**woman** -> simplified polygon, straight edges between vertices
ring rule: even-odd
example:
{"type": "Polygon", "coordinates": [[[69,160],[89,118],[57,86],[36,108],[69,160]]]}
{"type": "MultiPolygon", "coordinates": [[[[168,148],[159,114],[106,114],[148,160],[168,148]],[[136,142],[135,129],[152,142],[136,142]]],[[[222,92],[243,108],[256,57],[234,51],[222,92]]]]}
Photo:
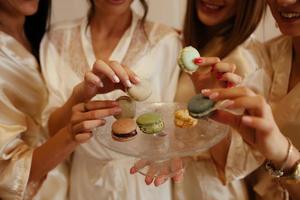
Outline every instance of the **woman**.
{"type": "MultiPolygon", "coordinates": [[[[268,59],[267,55],[262,45],[251,36],[261,19],[265,8],[265,1],[245,1],[233,0],[219,1],[197,0],[189,0],[187,10],[184,29],[184,39],[185,45],[191,45],[197,47],[200,52],[201,56],[216,56],[221,58],[223,62],[235,63],[235,65],[220,63],[214,64],[217,60],[209,60],[213,67],[209,67],[205,71],[201,65],[207,64],[207,61],[198,63],[202,69],[192,75],[191,78],[186,74],[181,74],[176,97],[177,101],[186,101],[197,92],[204,88],[229,87],[234,86],[230,83],[247,85],[265,96],[268,91],[260,85],[268,78],[264,70],[268,67],[265,63],[264,59],[268,59]]],[[[195,160],[187,164],[184,176],[183,182],[175,185],[175,194],[178,199],[248,199],[248,195],[246,185],[242,179],[262,164],[263,158],[260,154],[252,150],[242,139],[236,131],[232,130],[230,134],[220,143],[212,148],[209,153],[198,156],[195,160]]]]}
{"type": "MultiPolygon", "coordinates": [[[[281,183],[282,186],[289,191],[291,199],[300,199],[299,184],[300,186],[300,153],[296,146],[293,145],[291,141],[284,136],[275,121],[272,113],[272,109],[262,96],[258,95],[249,89],[241,87],[230,89],[223,89],[203,90],[203,94],[215,101],[224,100],[226,99],[230,101],[227,108],[243,108],[246,110],[245,115],[241,117],[220,111],[213,116],[214,119],[227,124],[239,130],[244,140],[250,144],[264,155],[268,161],[266,166],[267,170],[277,178],[276,182],[270,182],[262,181],[263,185],[261,183],[256,185],[254,189],[258,192],[257,199],[289,199],[282,190],[276,191],[276,184],[281,183]],[[278,172],[283,173],[278,175],[278,172]]],[[[271,177],[269,174],[267,177],[271,177]]]]}
{"type": "MultiPolygon", "coordinates": [[[[103,73],[111,74],[102,69],[112,70],[111,83],[116,83],[120,81],[127,87],[138,81],[133,74],[132,79],[121,79],[121,75],[134,73],[139,77],[149,79],[152,84],[152,96],[147,100],[151,102],[172,101],[174,97],[178,79],[179,69],[176,65],[176,59],[181,46],[179,38],[175,31],[162,25],[146,21],[147,6],[146,1],[140,0],[145,10],[144,18],[137,16],[130,8],[132,0],[117,1],[111,0],[90,0],[91,7],[88,17],[80,20],[64,23],[53,27],[43,41],[41,55],[42,68],[50,93],[49,113],[56,110],[48,119],[50,134],[63,126],[70,110],[70,106],[76,102],[84,101],[90,97],[86,98],[77,94],[78,87],[76,85],[83,79],[85,74],[102,76],[103,73]],[[122,73],[118,73],[114,70],[127,69],[122,73]],[[96,64],[92,64],[97,60],[96,64]]],[[[132,159],[113,152],[105,148],[94,138],[90,143],[81,146],[74,155],[72,163],[70,197],[72,199],[96,199],[100,197],[104,199],[171,199],[170,185],[169,183],[160,188],[149,188],[143,185],[143,176],[129,176],[129,170],[132,159]]],[[[122,90],[116,90],[96,99],[115,99],[125,94],[122,90]]],[[[103,84],[98,82],[99,90],[103,84]]]]}
{"type": "MultiPolygon", "coordinates": [[[[273,15],[283,35],[267,43],[266,45],[270,59],[264,62],[272,66],[272,73],[268,72],[269,79],[265,79],[263,86],[270,92],[268,96],[274,116],[274,121],[269,108],[261,97],[257,97],[251,92],[238,88],[227,93],[226,90],[215,93],[217,91],[211,91],[206,94],[217,100],[224,98],[230,98],[241,103],[234,103],[251,110],[247,111],[256,117],[268,119],[268,123],[263,123],[260,119],[243,117],[243,123],[253,128],[269,130],[270,131],[257,131],[255,136],[256,143],[251,142],[253,133],[249,139],[249,134],[241,134],[245,140],[259,150],[266,158],[271,160],[275,164],[275,169],[279,170],[283,165],[285,172],[296,166],[296,161],[299,160],[299,152],[294,149],[299,149],[299,136],[298,131],[300,127],[299,110],[299,85],[300,75],[299,68],[300,52],[299,47],[300,25],[299,16],[300,2],[297,0],[268,0],[273,15]],[[288,143],[282,134],[291,139],[295,147],[290,156],[287,156],[288,143]],[[283,162],[286,157],[287,163],[284,167],[283,162]],[[236,99],[241,96],[240,100],[236,99]],[[253,113],[254,107],[256,111],[253,113]],[[262,117],[259,113],[263,113],[262,117]],[[276,123],[278,124],[278,129],[276,123]]],[[[281,199],[289,199],[284,189],[287,188],[293,199],[299,199],[299,184],[294,185],[282,178],[280,186],[276,178],[270,176],[264,172],[258,171],[252,177],[251,181],[254,185],[254,190],[257,194],[257,199],[274,200],[281,199]]]]}
{"type": "MultiPolygon", "coordinates": [[[[67,191],[67,178],[64,176],[66,172],[65,166],[61,166],[57,169],[49,172],[60,163],[62,163],[79,144],[74,138],[81,138],[81,134],[91,131],[89,129],[83,129],[82,125],[86,120],[83,116],[82,104],[74,106],[72,116],[76,121],[69,122],[66,127],[58,131],[50,138],[47,137],[46,131],[42,128],[41,117],[42,110],[47,102],[47,91],[40,73],[39,60],[36,58],[39,53],[39,45],[46,28],[47,19],[51,1],[43,1],[31,0],[27,1],[15,0],[10,0],[6,1],[0,1],[0,68],[1,72],[0,105],[1,114],[0,119],[0,167],[1,171],[0,184],[0,199],[6,200],[27,199],[32,199],[39,190],[36,199],[65,199],[67,191]]],[[[94,119],[98,123],[90,128],[103,124],[101,120],[106,116],[107,111],[116,111],[113,113],[119,113],[120,109],[112,102],[90,102],[88,107],[97,107],[104,112],[94,119]]],[[[86,113],[92,113],[92,111],[86,113]]]]}

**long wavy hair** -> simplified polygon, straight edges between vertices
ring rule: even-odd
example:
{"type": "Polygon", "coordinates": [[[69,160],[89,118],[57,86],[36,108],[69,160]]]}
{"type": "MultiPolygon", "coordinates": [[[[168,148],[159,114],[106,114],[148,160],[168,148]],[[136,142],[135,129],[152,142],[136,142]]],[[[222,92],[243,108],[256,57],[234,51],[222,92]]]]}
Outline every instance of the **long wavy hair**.
{"type": "Polygon", "coordinates": [[[45,33],[50,27],[51,4],[51,0],[40,0],[39,3],[37,12],[34,15],[26,17],[24,27],[25,33],[31,45],[33,54],[38,60],[39,56],[39,49],[42,38],[45,33]]]}
{"type": "Polygon", "coordinates": [[[266,4],[265,0],[237,0],[237,10],[235,15],[230,19],[226,22],[213,28],[213,32],[198,19],[196,1],[198,0],[188,0],[187,9],[183,33],[184,37],[184,44],[193,46],[200,51],[215,38],[219,36],[224,37],[224,41],[223,45],[217,55],[212,55],[222,58],[226,57],[227,55],[239,45],[241,44],[254,32],[262,18],[266,9],[266,4]]]}

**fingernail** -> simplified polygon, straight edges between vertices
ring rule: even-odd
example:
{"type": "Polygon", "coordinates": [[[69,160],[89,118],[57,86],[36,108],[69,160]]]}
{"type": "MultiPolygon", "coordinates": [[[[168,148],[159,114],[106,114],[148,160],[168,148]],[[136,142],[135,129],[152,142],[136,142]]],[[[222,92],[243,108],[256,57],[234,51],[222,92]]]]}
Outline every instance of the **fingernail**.
{"type": "Polygon", "coordinates": [[[225,108],[232,106],[234,103],[234,101],[230,100],[225,100],[225,103],[224,101],[223,105],[225,108]]]}
{"type": "Polygon", "coordinates": [[[251,117],[247,116],[243,116],[242,119],[243,124],[244,123],[248,123],[246,124],[251,123],[253,122],[251,121],[253,121],[251,117]]]}
{"type": "Polygon", "coordinates": [[[204,61],[204,59],[202,58],[196,58],[195,60],[194,58],[194,63],[198,65],[198,64],[202,64],[204,61]]]}
{"type": "Polygon", "coordinates": [[[146,177],[146,179],[145,180],[147,185],[150,185],[151,184],[153,179],[150,177],[146,177]]]}
{"type": "Polygon", "coordinates": [[[122,109],[118,107],[114,109],[114,113],[117,114],[123,111],[122,110],[122,109]]]}
{"type": "Polygon", "coordinates": [[[217,80],[221,80],[223,76],[224,73],[220,72],[217,72],[216,75],[217,80]]]}
{"type": "Polygon", "coordinates": [[[202,89],[201,92],[202,94],[206,94],[210,92],[212,90],[208,89],[202,89]]]}
{"type": "Polygon", "coordinates": [[[100,80],[98,84],[99,87],[102,88],[104,87],[104,85],[102,81],[100,80]]]}
{"type": "Polygon", "coordinates": [[[132,174],[135,174],[137,171],[138,170],[134,167],[133,166],[130,170],[131,175],[132,174]]]}
{"type": "Polygon", "coordinates": [[[139,83],[141,81],[139,77],[135,76],[133,77],[135,81],[139,83]]]}
{"type": "Polygon", "coordinates": [[[227,82],[227,88],[231,88],[235,86],[236,85],[232,82],[227,82]]]}
{"type": "Polygon", "coordinates": [[[125,82],[126,86],[130,88],[131,86],[132,88],[132,82],[131,84],[130,80],[126,80],[125,82]]]}
{"type": "Polygon", "coordinates": [[[212,100],[216,99],[219,95],[219,93],[217,92],[213,93],[208,97],[212,100]]]}
{"type": "Polygon", "coordinates": [[[115,83],[119,83],[120,81],[120,80],[116,75],[112,75],[114,76],[112,77],[115,83]]]}

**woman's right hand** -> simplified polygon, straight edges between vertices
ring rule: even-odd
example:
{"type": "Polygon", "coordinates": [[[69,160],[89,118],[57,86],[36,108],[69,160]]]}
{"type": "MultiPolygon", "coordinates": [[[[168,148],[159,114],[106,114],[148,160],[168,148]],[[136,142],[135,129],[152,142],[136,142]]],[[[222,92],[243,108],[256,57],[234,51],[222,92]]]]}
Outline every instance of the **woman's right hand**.
{"type": "Polygon", "coordinates": [[[203,89],[208,88],[221,88],[232,87],[241,83],[242,79],[239,75],[235,74],[236,67],[235,64],[221,62],[219,58],[215,57],[203,57],[200,59],[196,59],[195,62],[199,67],[198,70],[191,75],[191,78],[194,84],[196,91],[199,92],[203,89]]]}
{"type": "Polygon", "coordinates": [[[220,89],[213,89],[203,90],[202,93],[206,96],[215,101],[228,100],[227,104],[229,108],[233,109],[238,108],[243,108],[246,110],[244,116],[237,116],[224,111],[217,111],[212,118],[223,123],[228,124],[239,131],[244,140],[261,152],[266,158],[275,162],[276,163],[280,163],[284,161],[286,157],[289,145],[287,140],[280,131],[274,120],[271,108],[264,98],[246,87],[234,87],[236,88],[220,89]]]}
{"type": "Polygon", "coordinates": [[[118,114],[122,111],[118,106],[117,102],[113,101],[89,101],[91,102],[77,104],[73,107],[71,119],[69,124],[70,130],[72,137],[76,142],[81,143],[85,143],[93,136],[92,131],[94,128],[105,125],[106,122],[104,118],[110,116],[118,114]]]}
{"type": "Polygon", "coordinates": [[[84,102],[89,100],[98,94],[102,94],[110,92],[117,89],[125,90],[125,88],[130,88],[133,84],[137,84],[140,80],[138,76],[131,70],[127,67],[122,65],[115,61],[111,61],[107,63],[101,60],[97,60],[94,64],[92,70],[86,73],[83,81],[74,88],[73,93],[76,96],[77,102],[84,102]]]}

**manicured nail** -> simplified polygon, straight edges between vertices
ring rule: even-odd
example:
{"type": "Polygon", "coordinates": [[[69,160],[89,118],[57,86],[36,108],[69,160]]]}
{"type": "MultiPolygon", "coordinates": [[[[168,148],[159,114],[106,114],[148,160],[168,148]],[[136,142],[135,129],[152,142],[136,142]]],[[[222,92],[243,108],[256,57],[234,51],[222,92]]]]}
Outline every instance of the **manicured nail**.
{"type": "Polygon", "coordinates": [[[119,83],[120,81],[120,80],[116,75],[113,75],[113,78],[112,76],[114,83],[119,83]]]}
{"type": "Polygon", "coordinates": [[[211,66],[211,72],[212,74],[215,70],[216,64],[215,64],[211,66]]]}
{"type": "Polygon", "coordinates": [[[115,109],[114,107],[114,113],[116,114],[118,114],[123,111],[122,110],[120,107],[116,107],[115,109]]]}
{"type": "Polygon", "coordinates": [[[100,80],[98,84],[98,87],[103,88],[104,86],[103,82],[100,80]]]}
{"type": "Polygon", "coordinates": [[[224,73],[220,72],[217,72],[216,75],[217,80],[221,80],[223,76],[224,73]]]}
{"type": "Polygon", "coordinates": [[[133,174],[135,174],[137,172],[137,168],[133,167],[130,169],[130,173],[133,174]]]}
{"type": "Polygon", "coordinates": [[[132,88],[132,82],[131,84],[130,80],[126,80],[125,82],[126,86],[130,88],[131,86],[132,88]]]}
{"type": "Polygon", "coordinates": [[[203,94],[207,94],[212,90],[208,89],[202,89],[201,92],[203,94]]]}
{"type": "Polygon", "coordinates": [[[215,92],[210,95],[209,96],[210,99],[212,100],[216,99],[219,95],[219,93],[217,92],[215,92]]]}
{"type": "Polygon", "coordinates": [[[229,82],[228,80],[226,88],[227,86],[227,88],[231,88],[235,86],[236,85],[232,82],[229,82]]]}
{"type": "Polygon", "coordinates": [[[230,100],[225,100],[223,104],[224,107],[226,108],[232,106],[234,103],[234,101],[230,100]]]}
{"type": "Polygon", "coordinates": [[[194,62],[196,65],[201,64],[205,61],[204,60],[203,58],[198,58],[194,59],[194,62]]]}
{"type": "Polygon", "coordinates": [[[251,117],[247,116],[243,116],[242,118],[242,122],[248,124],[252,123],[253,121],[251,117]]]}
{"type": "Polygon", "coordinates": [[[152,183],[153,179],[152,177],[146,177],[145,181],[147,185],[150,185],[152,183]]]}
{"type": "Polygon", "coordinates": [[[137,76],[135,76],[133,77],[135,81],[139,83],[141,81],[139,77],[137,76]]]}

